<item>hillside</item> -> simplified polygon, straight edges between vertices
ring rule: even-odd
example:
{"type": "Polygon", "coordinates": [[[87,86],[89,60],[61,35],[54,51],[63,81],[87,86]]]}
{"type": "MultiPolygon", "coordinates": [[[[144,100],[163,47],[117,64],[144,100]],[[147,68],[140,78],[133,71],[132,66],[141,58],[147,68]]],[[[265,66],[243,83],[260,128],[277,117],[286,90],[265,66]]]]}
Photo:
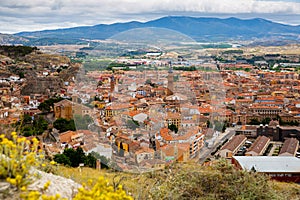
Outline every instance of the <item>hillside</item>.
{"type": "Polygon", "coordinates": [[[193,163],[176,164],[164,170],[141,174],[133,174],[121,172],[115,172],[108,170],[102,170],[98,171],[90,168],[83,168],[81,172],[76,168],[58,167],[57,172],[58,174],[74,180],[79,183],[87,182],[89,180],[96,181],[99,176],[104,176],[114,186],[122,185],[124,189],[136,199],[224,199],[278,199],[282,200],[286,199],[293,200],[300,199],[300,186],[296,184],[271,181],[268,177],[254,173],[250,173],[242,171],[237,171],[225,162],[221,161],[210,166],[203,166],[193,163]]]}
{"type": "Polygon", "coordinates": [[[80,65],[75,63],[72,63],[68,57],[64,56],[43,53],[35,47],[23,46],[6,46],[2,45],[0,48],[0,78],[8,78],[12,75],[16,75],[21,78],[25,78],[24,82],[9,83],[5,81],[5,84],[11,87],[15,87],[20,89],[20,94],[25,95],[30,95],[33,93],[39,93],[44,94],[50,91],[56,92],[57,91],[64,87],[64,81],[71,81],[73,76],[75,76],[80,65]]]}
{"type": "Polygon", "coordinates": [[[0,32],[0,44],[4,45],[9,44],[25,44],[29,42],[29,39],[25,38],[26,37],[21,37],[8,34],[1,34],[0,32]]]}
{"type": "Polygon", "coordinates": [[[134,21],[126,23],[117,23],[108,25],[106,24],[101,24],[93,26],[87,26],[53,30],[49,30],[30,32],[23,32],[15,34],[15,36],[31,39],[29,43],[37,45],[48,44],[53,44],[76,43],[85,42],[81,39],[101,40],[109,38],[121,32],[136,28],[156,27],[161,28],[165,28],[177,31],[186,35],[198,41],[206,42],[211,41],[247,40],[282,40],[299,40],[298,34],[300,33],[300,26],[293,26],[281,24],[259,18],[243,20],[245,19],[231,18],[224,19],[214,18],[177,17],[170,16],[172,17],[165,17],[143,23],[134,21]]]}

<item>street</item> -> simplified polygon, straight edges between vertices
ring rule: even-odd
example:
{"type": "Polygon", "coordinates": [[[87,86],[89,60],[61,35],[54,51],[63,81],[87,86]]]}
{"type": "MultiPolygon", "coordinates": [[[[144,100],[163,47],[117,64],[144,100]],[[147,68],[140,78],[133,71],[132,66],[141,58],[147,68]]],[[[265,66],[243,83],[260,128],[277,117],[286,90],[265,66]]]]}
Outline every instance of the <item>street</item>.
{"type": "Polygon", "coordinates": [[[209,139],[205,140],[205,142],[209,145],[204,145],[200,150],[198,156],[198,162],[202,164],[205,160],[211,156],[211,152],[215,151],[218,146],[223,143],[226,139],[230,139],[235,133],[235,130],[239,128],[240,127],[229,127],[231,128],[227,128],[224,133],[215,133],[213,137],[209,139]]]}

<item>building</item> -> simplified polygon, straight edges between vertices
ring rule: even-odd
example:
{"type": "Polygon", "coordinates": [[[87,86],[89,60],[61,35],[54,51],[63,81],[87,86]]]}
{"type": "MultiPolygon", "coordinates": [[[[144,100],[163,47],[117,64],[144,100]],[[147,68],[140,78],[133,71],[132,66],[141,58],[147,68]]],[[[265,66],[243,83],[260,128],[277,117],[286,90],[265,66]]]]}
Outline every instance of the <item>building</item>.
{"type": "Polygon", "coordinates": [[[149,160],[154,159],[154,153],[155,153],[153,149],[151,148],[143,147],[142,146],[139,150],[135,151],[135,157],[136,163],[140,164],[141,162],[145,160],[149,160]]]}
{"type": "Polygon", "coordinates": [[[181,114],[177,112],[167,112],[166,116],[165,117],[165,121],[167,126],[169,126],[173,124],[178,128],[181,126],[181,114]]]}
{"type": "Polygon", "coordinates": [[[114,116],[121,115],[121,113],[128,111],[133,110],[134,107],[128,103],[120,103],[118,104],[112,104],[106,107],[105,110],[105,118],[108,119],[114,116]]]}
{"type": "Polygon", "coordinates": [[[236,168],[243,170],[261,173],[268,174],[271,178],[279,181],[283,181],[300,183],[300,159],[296,158],[297,157],[283,156],[233,156],[232,159],[232,165],[233,163],[236,168]]]}
{"type": "Polygon", "coordinates": [[[174,93],[174,76],[172,68],[170,67],[168,72],[168,76],[167,77],[168,83],[167,87],[171,93],[174,93]]]}
{"type": "Polygon", "coordinates": [[[236,133],[236,135],[244,135],[248,138],[250,137],[255,138],[257,135],[257,126],[251,125],[243,125],[241,128],[235,131],[236,133]]]}
{"type": "Polygon", "coordinates": [[[259,156],[263,155],[264,152],[267,148],[269,144],[270,140],[271,139],[265,136],[259,136],[251,146],[247,152],[244,154],[247,156],[259,156]]]}
{"type": "Polygon", "coordinates": [[[175,161],[184,162],[189,160],[190,156],[190,144],[188,143],[176,143],[172,144],[167,144],[160,148],[161,159],[167,162],[171,162],[175,161]]]}
{"type": "Polygon", "coordinates": [[[67,131],[65,132],[64,132],[59,135],[59,139],[60,143],[71,143],[76,141],[78,142],[82,142],[83,140],[83,133],[76,132],[74,131],[67,131]]]}
{"type": "Polygon", "coordinates": [[[73,118],[72,102],[68,100],[64,99],[66,100],[59,101],[61,102],[54,103],[54,111],[55,119],[62,118],[69,120],[73,118]]]}
{"type": "Polygon", "coordinates": [[[245,142],[247,138],[243,135],[236,135],[223,146],[219,152],[219,155],[224,158],[230,158],[235,154],[236,154],[239,149],[245,142]]]}
{"type": "Polygon", "coordinates": [[[279,156],[291,156],[295,157],[298,149],[299,147],[299,141],[295,138],[289,138],[285,140],[283,145],[280,151],[279,156]]]}
{"type": "Polygon", "coordinates": [[[287,138],[297,138],[299,141],[300,137],[300,127],[294,126],[279,126],[273,127],[275,126],[271,126],[265,125],[267,126],[260,125],[257,129],[257,135],[263,135],[270,138],[271,140],[276,141],[284,141],[286,137],[287,138]]]}

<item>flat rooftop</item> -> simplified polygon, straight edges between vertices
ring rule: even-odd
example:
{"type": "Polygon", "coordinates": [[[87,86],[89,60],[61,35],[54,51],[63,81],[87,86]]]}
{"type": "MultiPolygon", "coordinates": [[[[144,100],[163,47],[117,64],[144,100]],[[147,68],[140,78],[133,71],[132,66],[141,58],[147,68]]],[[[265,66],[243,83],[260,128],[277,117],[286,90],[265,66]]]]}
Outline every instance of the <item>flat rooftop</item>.
{"type": "Polygon", "coordinates": [[[234,158],[240,165],[243,169],[249,171],[254,168],[257,172],[265,172],[270,173],[274,172],[279,173],[277,172],[288,173],[300,173],[300,159],[295,157],[285,156],[237,156],[233,156],[233,160],[234,158]]]}

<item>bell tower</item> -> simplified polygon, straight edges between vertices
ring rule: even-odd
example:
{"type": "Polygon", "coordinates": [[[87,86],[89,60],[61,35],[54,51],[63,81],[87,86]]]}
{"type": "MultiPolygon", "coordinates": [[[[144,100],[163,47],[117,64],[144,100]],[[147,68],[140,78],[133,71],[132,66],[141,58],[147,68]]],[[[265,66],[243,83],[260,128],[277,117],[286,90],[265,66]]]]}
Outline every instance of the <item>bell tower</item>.
{"type": "Polygon", "coordinates": [[[110,92],[113,93],[114,92],[115,84],[115,79],[113,74],[110,79],[110,92]]]}
{"type": "Polygon", "coordinates": [[[167,82],[168,80],[167,88],[171,91],[169,92],[174,93],[174,75],[173,70],[171,64],[168,71],[167,82]]]}

